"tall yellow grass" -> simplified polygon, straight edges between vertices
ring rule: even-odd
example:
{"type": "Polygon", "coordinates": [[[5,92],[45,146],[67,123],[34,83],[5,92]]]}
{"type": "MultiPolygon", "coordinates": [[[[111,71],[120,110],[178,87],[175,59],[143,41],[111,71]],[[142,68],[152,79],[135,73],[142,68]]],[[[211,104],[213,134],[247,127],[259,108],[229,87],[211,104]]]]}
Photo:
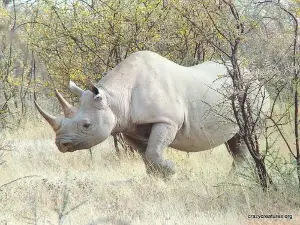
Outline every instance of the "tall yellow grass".
{"type": "Polygon", "coordinates": [[[116,156],[111,139],[91,149],[93,154],[86,150],[64,154],[60,153],[54,144],[54,134],[46,123],[34,123],[5,136],[12,142],[12,149],[4,155],[6,163],[0,167],[0,224],[76,224],[80,225],[105,224],[188,224],[214,224],[218,225],[231,224],[300,224],[299,210],[300,206],[300,196],[296,187],[290,186],[279,187],[278,191],[271,190],[267,193],[263,193],[259,187],[241,179],[229,178],[228,174],[232,163],[231,157],[223,146],[204,152],[187,154],[183,152],[168,149],[165,155],[176,163],[177,173],[169,182],[147,176],[142,160],[136,155],[122,154],[120,158],[116,156]],[[254,214],[275,214],[292,215],[293,219],[249,219],[248,215],[254,214]]]}

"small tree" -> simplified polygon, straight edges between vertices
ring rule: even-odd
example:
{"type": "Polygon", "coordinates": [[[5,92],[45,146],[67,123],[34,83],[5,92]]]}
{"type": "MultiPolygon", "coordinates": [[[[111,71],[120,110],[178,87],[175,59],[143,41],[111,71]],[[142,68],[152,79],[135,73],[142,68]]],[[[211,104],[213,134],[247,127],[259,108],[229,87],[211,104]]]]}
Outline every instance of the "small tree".
{"type": "MultiPolygon", "coordinates": [[[[217,58],[221,58],[223,62],[227,67],[233,88],[228,89],[228,100],[230,100],[235,119],[240,131],[239,135],[242,139],[254,161],[260,184],[265,191],[271,181],[268,175],[265,163],[265,155],[261,153],[259,142],[259,132],[262,128],[262,121],[259,119],[264,116],[262,110],[264,102],[264,98],[267,97],[263,89],[263,82],[253,87],[253,81],[258,78],[247,78],[241,67],[242,58],[239,50],[246,36],[253,28],[253,21],[247,21],[245,17],[241,16],[235,4],[231,1],[222,0],[217,2],[203,1],[200,2],[202,13],[209,22],[211,28],[210,33],[203,34],[209,44],[215,49],[217,58]],[[263,100],[258,103],[253,104],[257,96],[253,98],[253,94],[250,92],[254,89],[258,90],[261,99],[263,100]],[[230,67],[227,65],[229,60],[230,67]]],[[[202,26],[193,20],[190,16],[189,7],[184,11],[180,11],[182,16],[201,32],[205,31],[202,26]]]]}
{"type": "Polygon", "coordinates": [[[262,1],[256,4],[261,5],[270,5],[274,7],[279,9],[287,15],[290,21],[286,21],[290,26],[292,33],[291,47],[289,50],[290,60],[289,67],[290,74],[292,78],[292,103],[294,110],[293,114],[289,111],[293,116],[294,136],[295,145],[293,148],[286,140],[286,138],[277,123],[273,119],[272,121],[279,131],[281,136],[284,140],[286,145],[296,162],[296,166],[299,188],[300,186],[300,154],[299,131],[299,74],[300,70],[299,65],[299,39],[299,24],[298,20],[299,12],[299,1],[294,1],[288,2],[284,5],[278,1],[262,1]]]}

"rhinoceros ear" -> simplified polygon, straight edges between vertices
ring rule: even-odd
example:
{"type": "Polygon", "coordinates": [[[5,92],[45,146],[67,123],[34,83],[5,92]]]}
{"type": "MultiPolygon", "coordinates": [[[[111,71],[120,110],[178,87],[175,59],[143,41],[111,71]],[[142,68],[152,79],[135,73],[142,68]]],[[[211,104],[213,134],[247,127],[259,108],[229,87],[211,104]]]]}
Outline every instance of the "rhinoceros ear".
{"type": "Polygon", "coordinates": [[[88,87],[91,92],[95,94],[95,96],[99,95],[99,90],[98,89],[93,83],[89,82],[88,87]]]}
{"type": "Polygon", "coordinates": [[[71,80],[69,86],[71,90],[71,91],[79,96],[81,96],[84,91],[79,87],[72,81],[71,80]]]}
{"type": "Polygon", "coordinates": [[[88,86],[90,91],[95,95],[94,98],[95,99],[102,100],[102,98],[100,94],[99,90],[92,82],[88,82],[88,86]]]}

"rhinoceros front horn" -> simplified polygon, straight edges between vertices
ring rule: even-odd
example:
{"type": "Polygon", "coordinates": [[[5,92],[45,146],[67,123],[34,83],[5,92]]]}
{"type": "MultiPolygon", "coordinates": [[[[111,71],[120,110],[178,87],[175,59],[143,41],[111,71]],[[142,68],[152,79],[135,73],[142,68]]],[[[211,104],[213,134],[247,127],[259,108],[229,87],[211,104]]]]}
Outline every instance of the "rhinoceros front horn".
{"type": "Polygon", "coordinates": [[[63,109],[65,117],[70,118],[74,116],[75,112],[73,106],[66,101],[60,93],[56,90],[55,89],[55,94],[59,101],[63,109]]]}
{"type": "Polygon", "coordinates": [[[60,127],[60,125],[61,119],[58,118],[47,113],[43,111],[39,105],[38,105],[36,101],[34,101],[35,105],[39,112],[46,120],[52,127],[54,131],[57,131],[60,127]]]}

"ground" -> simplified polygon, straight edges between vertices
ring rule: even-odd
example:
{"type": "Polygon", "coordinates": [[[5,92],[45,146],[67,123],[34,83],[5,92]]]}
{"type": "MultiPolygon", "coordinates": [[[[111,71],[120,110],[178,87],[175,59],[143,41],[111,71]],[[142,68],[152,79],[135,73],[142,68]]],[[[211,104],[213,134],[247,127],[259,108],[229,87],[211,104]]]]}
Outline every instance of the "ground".
{"type": "Polygon", "coordinates": [[[0,166],[0,224],[80,224],[84,225],[107,224],[188,224],[210,224],[215,225],[234,224],[300,224],[300,203],[298,190],[288,185],[276,191],[272,190],[264,194],[259,187],[241,179],[234,179],[228,175],[232,162],[231,157],[223,146],[204,152],[188,154],[171,149],[167,149],[167,157],[176,163],[177,173],[171,180],[165,181],[147,176],[142,160],[137,155],[122,154],[119,158],[115,153],[111,139],[93,148],[92,153],[87,150],[64,154],[59,152],[54,143],[54,135],[47,123],[35,123],[15,132],[6,133],[6,140],[11,141],[11,151],[5,153],[4,157],[5,163],[0,166]],[[260,215],[271,214],[292,215],[293,219],[250,219],[247,215],[260,215]]]}

